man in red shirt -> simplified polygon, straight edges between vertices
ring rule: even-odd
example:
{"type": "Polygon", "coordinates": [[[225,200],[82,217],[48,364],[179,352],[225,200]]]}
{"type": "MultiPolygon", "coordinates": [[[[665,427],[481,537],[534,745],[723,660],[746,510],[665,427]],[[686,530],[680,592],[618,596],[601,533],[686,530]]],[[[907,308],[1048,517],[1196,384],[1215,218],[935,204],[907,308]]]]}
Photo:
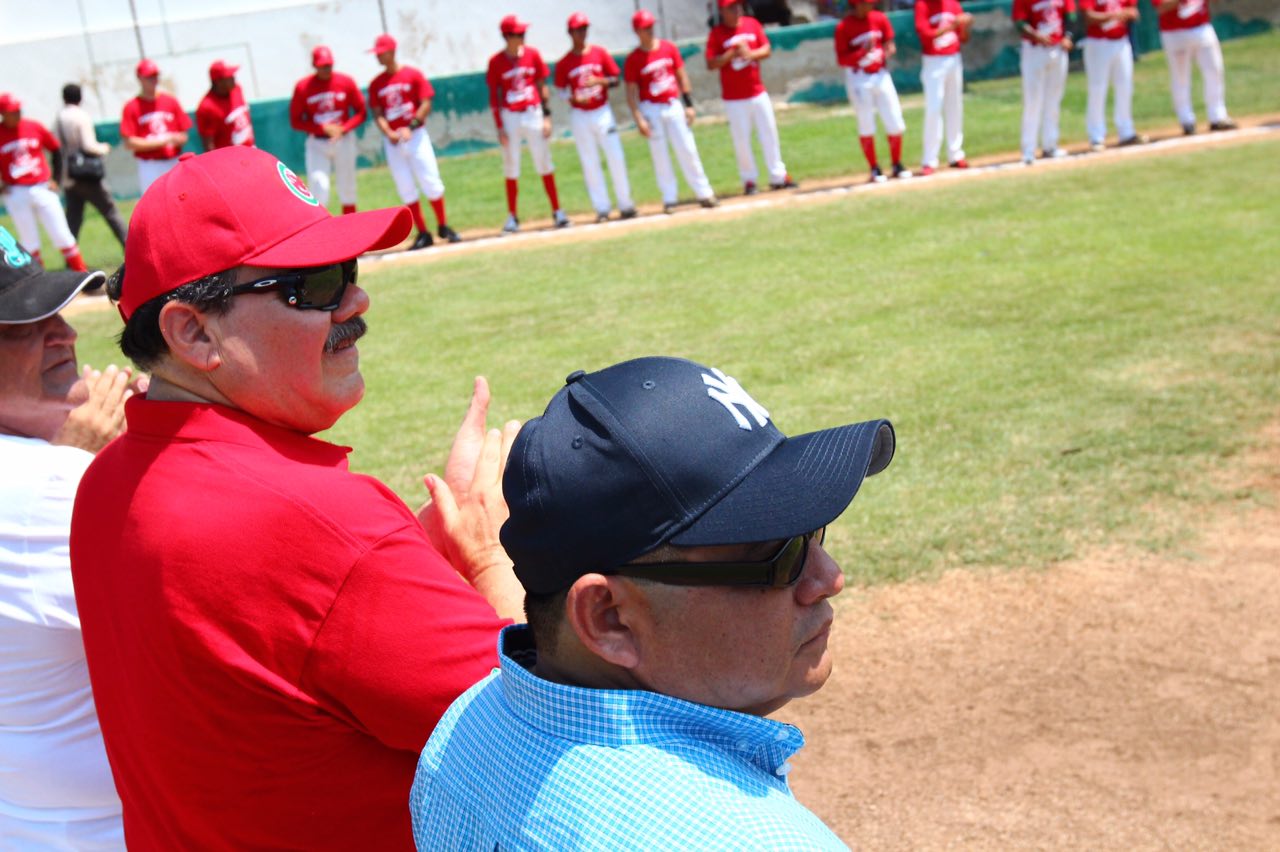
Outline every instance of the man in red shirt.
{"type": "Polygon", "coordinates": [[[1208,115],[1210,131],[1233,130],[1238,126],[1228,115],[1225,102],[1224,64],[1219,41],[1210,19],[1209,0],[1154,0],[1158,17],[1161,44],[1166,56],[1170,71],[1170,86],[1174,110],[1185,134],[1190,135],[1196,132],[1196,120],[1191,95],[1191,62],[1194,58],[1200,69],[1203,82],[1205,108],[1208,115]]]}
{"type": "Polygon", "coordinates": [[[158,90],[159,70],[155,62],[144,58],[137,65],[136,74],[141,90],[140,94],[126,103],[122,112],[120,132],[125,144],[137,159],[140,191],[144,193],[153,182],[176,165],[178,155],[187,141],[191,121],[178,102],[172,95],[158,90]]]}
{"type": "Polygon", "coordinates": [[[886,67],[887,61],[895,55],[896,49],[893,27],[884,13],[872,7],[871,0],[856,0],[849,14],[838,23],[835,32],[835,50],[838,64],[844,67],[846,92],[857,117],[860,143],[870,169],[870,180],[874,183],[884,182],[885,178],[878,164],[875,143],[876,116],[878,112],[888,139],[894,178],[910,178],[913,174],[902,164],[902,145],[905,128],[900,102],[892,77],[886,67]]]}
{"type": "Polygon", "coordinates": [[[1022,82],[1023,106],[1021,129],[1021,151],[1024,164],[1031,165],[1035,160],[1037,137],[1043,157],[1053,158],[1066,156],[1066,152],[1058,146],[1060,108],[1068,72],[1068,55],[1073,43],[1066,24],[1075,21],[1075,0],[1013,0],[1012,19],[1021,36],[1020,69],[1022,82]]]}
{"type": "Polygon", "coordinates": [[[60,145],[47,128],[35,121],[22,118],[20,100],[6,93],[0,93],[0,178],[5,204],[11,214],[22,248],[36,260],[40,261],[40,239],[37,222],[41,224],[53,243],[62,253],[69,269],[77,271],[87,271],[75,238],[69,229],[63,209],[56,193],[57,185],[43,152],[49,151],[55,158],[55,167],[60,168],[60,145]]]}
{"type": "Polygon", "coordinates": [[[343,214],[356,213],[356,130],[366,119],[366,102],[353,78],[333,71],[334,58],[331,49],[321,44],[312,51],[312,63],[315,73],[304,78],[296,84],[290,104],[290,122],[294,129],[306,134],[305,147],[306,178],[309,187],[325,208],[329,204],[330,177],[333,173],[343,214]]]}
{"type": "Polygon", "coordinates": [[[677,200],[677,185],[667,145],[669,139],[686,180],[703,208],[717,207],[718,202],[701,163],[691,126],[695,117],[690,82],[679,52],[671,42],[655,38],[654,31],[656,20],[652,14],[642,9],[633,14],[632,24],[640,43],[625,60],[624,71],[628,103],[639,132],[648,139],[656,178],[662,199],[664,213],[673,213],[677,200]]]}
{"type": "Polygon", "coordinates": [[[206,150],[239,145],[254,146],[254,135],[249,106],[245,101],[241,87],[236,83],[235,74],[239,67],[217,59],[209,68],[211,87],[198,106],[196,112],[196,127],[206,150]]]}
{"type": "Polygon", "coordinates": [[[924,91],[923,152],[921,175],[931,176],[939,164],[939,151],[942,140],[944,115],[949,163],[953,168],[968,168],[963,149],[963,68],[960,50],[963,42],[967,41],[973,16],[963,11],[958,0],[915,0],[914,19],[922,50],[921,79],[924,91]]]}
{"type": "Polygon", "coordinates": [[[485,432],[488,389],[481,378],[442,478],[427,477],[434,501],[417,516],[382,482],[348,471],[348,449],[313,438],[358,403],[364,392],[357,347],[370,297],[358,284],[357,255],[397,244],[411,232],[411,217],[402,207],[332,217],[287,166],[260,149],[233,148],[185,158],[140,200],[133,214],[124,264],[107,285],[125,321],[121,350],[152,373],[149,389],[126,404],[127,432],[96,457],[81,481],[71,524],[71,561],[88,667],[106,749],[123,806],[125,838],[130,849],[413,849],[407,799],[419,752],[449,702],[492,669],[497,631],[521,610],[522,593],[496,535],[505,511],[500,489],[505,453],[519,424],[485,432]]]}
{"type": "Polygon", "coordinates": [[[776,121],[770,98],[761,80],[759,63],[771,55],[771,45],[758,20],[744,14],[740,0],[719,0],[720,22],[709,34],[706,45],[707,69],[719,72],[723,101],[745,196],[757,192],[758,171],[750,137],[753,125],[765,160],[771,190],[796,187],[782,161],[776,121]]]}
{"type": "Polygon", "coordinates": [[[397,42],[389,34],[378,36],[371,51],[385,70],[369,83],[369,101],[376,125],[384,136],[384,154],[398,193],[412,215],[419,234],[409,250],[425,249],[434,243],[424,219],[418,199],[419,186],[428,200],[438,224],[438,235],[452,244],[462,239],[447,223],[444,195],[445,189],[425,122],[431,111],[434,88],[418,69],[399,63],[396,58],[397,42]]]}
{"type": "Polygon", "coordinates": [[[519,231],[518,204],[518,180],[520,172],[522,140],[527,143],[535,168],[540,175],[553,212],[554,227],[567,227],[571,222],[560,207],[549,143],[552,127],[549,107],[548,68],[537,50],[525,45],[525,34],[529,25],[515,15],[507,15],[500,20],[500,30],[507,47],[490,57],[486,75],[491,107],[503,156],[505,187],[509,216],[503,227],[504,234],[519,231]]]}
{"type": "Polygon", "coordinates": [[[622,219],[632,218],[637,214],[631,196],[626,163],[613,112],[609,104],[609,89],[616,87],[620,80],[620,72],[614,59],[602,46],[586,44],[589,21],[585,14],[573,13],[566,23],[573,47],[555,64],[555,87],[570,104],[570,124],[578,152],[589,197],[597,214],[597,223],[608,220],[611,206],[600,162],[600,149],[604,151],[622,219]]]}
{"type": "Polygon", "coordinates": [[[1105,109],[1108,84],[1114,87],[1113,113],[1119,144],[1125,146],[1144,143],[1148,139],[1135,131],[1132,115],[1133,68],[1134,60],[1128,29],[1138,18],[1137,0],[1080,0],[1079,6],[1086,23],[1086,37],[1083,43],[1083,57],[1087,82],[1086,126],[1091,150],[1100,151],[1105,148],[1106,126],[1105,109]]]}

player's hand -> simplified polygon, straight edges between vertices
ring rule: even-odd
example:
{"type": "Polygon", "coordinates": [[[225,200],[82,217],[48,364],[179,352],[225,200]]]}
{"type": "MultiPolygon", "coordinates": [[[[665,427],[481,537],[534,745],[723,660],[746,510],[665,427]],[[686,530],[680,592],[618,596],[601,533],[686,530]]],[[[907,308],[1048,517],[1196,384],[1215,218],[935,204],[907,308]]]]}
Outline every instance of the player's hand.
{"type": "Polygon", "coordinates": [[[136,393],[146,392],[146,377],[142,376],[131,382],[131,370],[110,365],[102,372],[85,365],[82,369],[80,378],[69,393],[69,398],[78,403],[68,415],[67,419],[52,440],[53,444],[78,447],[95,454],[125,429],[124,402],[136,393]]]}
{"type": "Polygon", "coordinates": [[[52,191],[56,193],[60,191],[60,186],[56,180],[51,179],[47,183],[47,187],[52,191]]]}
{"type": "Polygon", "coordinates": [[[344,130],[340,124],[332,123],[322,125],[322,129],[326,136],[332,139],[341,138],[344,134],[344,130]]]}
{"type": "Polygon", "coordinates": [[[648,138],[651,134],[651,129],[648,121],[641,116],[635,116],[637,130],[643,137],[648,138]]]}
{"type": "Polygon", "coordinates": [[[499,128],[497,132],[498,136],[498,140],[500,145],[505,147],[508,143],[509,139],[508,135],[505,130],[499,128]]]}
{"type": "Polygon", "coordinates": [[[696,113],[693,107],[685,106],[684,111],[685,119],[688,126],[692,126],[695,120],[696,113]]]}
{"type": "Polygon", "coordinates": [[[413,130],[407,126],[398,129],[398,133],[399,141],[406,142],[410,140],[413,130]]]}
{"type": "Polygon", "coordinates": [[[1073,48],[1074,44],[1070,36],[1064,36],[1062,43],[1062,47],[1064,51],[1070,52],[1073,48]]]}
{"type": "Polygon", "coordinates": [[[542,120],[542,134],[544,138],[550,138],[552,134],[552,122],[550,117],[544,116],[542,120]]]}

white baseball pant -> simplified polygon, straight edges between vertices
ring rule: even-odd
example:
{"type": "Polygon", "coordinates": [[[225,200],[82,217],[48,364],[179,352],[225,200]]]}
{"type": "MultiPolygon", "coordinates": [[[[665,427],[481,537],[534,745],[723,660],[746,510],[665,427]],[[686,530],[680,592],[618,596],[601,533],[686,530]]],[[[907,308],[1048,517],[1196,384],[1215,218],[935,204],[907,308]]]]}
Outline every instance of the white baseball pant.
{"type": "Polygon", "coordinates": [[[1133,55],[1129,38],[1116,39],[1085,39],[1083,46],[1083,55],[1087,81],[1086,128],[1090,143],[1101,144],[1106,138],[1106,123],[1105,112],[1108,84],[1113,87],[1113,116],[1118,138],[1122,141],[1135,135],[1132,113],[1133,73],[1133,55]]]}
{"type": "Polygon", "coordinates": [[[162,160],[148,159],[137,159],[140,192],[145,193],[149,186],[170,170],[175,167],[178,161],[176,157],[162,160]]]}
{"type": "Polygon", "coordinates": [[[578,151],[586,187],[594,209],[599,214],[607,214],[611,207],[600,159],[600,149],[604,151],[617,200],[619,210],[634,209],[625,159],[614,115],[610,106],[606,104],[592,110],[570,108],[570,120],[573,137],[578,151]]]}
{"type": "Polygon", "coordinates": [[[29,253],[39,252],[41,244],[37,224],[37,219],[58,249],[67,249],[76,245],[76,241],[69,228],[58,196],[46,184],[29,186],[9,186],[4,197],[5,203],[10,213],[17,231],[19,244],[29,253]]]}
{"type": "Polygon", "coordinates": [[[890,73],[885,68],[871,74],[845,67],[845,87],[848,98],[857,116],[859,136],[871,136],[875,134],[877,112],[888,137],[905,133],[905,124],[898,95],[890,73]]]}
{"type": "Polygon", "coordinates": [[[744,182],[755,182],[759,174],[751,143],[751,131],[754,126],[771,184],[781,184],[786,180],[787,170],[781,158],[779,137],[773,108],[768,92],[763,92],[751,98],[724,100],[724,107],[739,170],[740,176],[744,182]]]}
{"type": "Polygon", "coordinates": [[[439,175],[437,162],[431,142],[425,128],[420,127],[412,131],[409,140],[394,143],[384,137],[384,151],[392,178],[402,202],[409,205],[418,199],[418,186],[429,201],[436,201],[444,195],[445,187],[439,175]]]}
{"type": "Polygon", "coordinates": [[[1194,124],[1195,118],[1191,94],[1191,61],[1193,56],[1199,66],[1203,80],[1205,108],[1210,122],[1229,121],[1225,100],[1224,63],[1218,38],[1211,24],[1207,23],[1189,30],[1161,31],[1160,37],[1170,70],[1170,85],[1174,111],[1181,124],[1194,124]]]}
{"type": "Polygon", "coordinates": [[[330,195],[330,180],[331,172],[335,180],[338,197],[342,205],[355,205],[357,201],[356,182],[356,142],[354,133],[347,133],[337,139],[308,136],[305,141],[305,164],[308,186],[323,208],[328,206],[330,195]]]}
{"type": "Polygon", "coordinates": [[[949,162],[964,160],[963,141],[963,67],[960,53],[943,56],[926,55],[922,57],[921,79],[924,91],[925,108],[922,128],[923,146],[923,165],[938,167],[944,120],[949,162]]]}
{"type": "Polygon", "coordinates": [[[1021,150],[1024,159],[1034,159],[1038,136],[1042,151],[1049,153],[1058,148],[1060,108],[1068,72],[1068,54],[1060,45],[1051,46],[1035,45],[1023,40],[1021,44],[1020,64],[1023,100],[1023,110],[1021,126],[1021,150]]]}
{"type": "Polygon", "coordinates": [[[507,143],[503,148],[503,160],[504,176],[509,179],[519,179],[521,163],[521,140],[527,142],[535,169],[539,175],[547,175],[554,171],[550,148],[548,139],[542,135],[543,119],[543,109],[539,106],[519,112],[503,109],[501,113],[503,128],[507,136],[507,143]]]}
{"type": "Polygon", "coordinates": [[[686,120],[683,104],[678,98],[664,103],[640,101],[640,110],[650,127],[648,141],[656,179],[664,205],[677,202],[677,185],[667,145],[668,139],[674,149],[686,181],[698,199],[712,198],[714,194],[701,163],[694,136],[686,120]]]}

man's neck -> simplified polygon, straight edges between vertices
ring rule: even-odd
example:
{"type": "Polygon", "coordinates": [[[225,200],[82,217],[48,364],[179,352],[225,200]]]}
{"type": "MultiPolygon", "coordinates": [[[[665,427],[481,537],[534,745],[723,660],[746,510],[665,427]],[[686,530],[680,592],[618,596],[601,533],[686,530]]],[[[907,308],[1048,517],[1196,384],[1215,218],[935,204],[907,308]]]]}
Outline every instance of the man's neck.
{"type": "Polygon", "coordinates": [[[164,401],[198,403],[213,403],[235,407],[213,388],[198,392],[167,380],[159,375],[152,375],[146,396],[149,401],[164,401]]]}

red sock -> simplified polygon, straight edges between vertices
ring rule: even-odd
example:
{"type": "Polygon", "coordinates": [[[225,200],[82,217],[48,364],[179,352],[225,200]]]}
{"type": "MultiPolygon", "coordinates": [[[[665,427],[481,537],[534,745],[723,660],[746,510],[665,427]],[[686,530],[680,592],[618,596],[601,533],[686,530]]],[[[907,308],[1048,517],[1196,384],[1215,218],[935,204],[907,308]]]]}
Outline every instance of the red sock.
{"type": "Polygon", "coordinates": [[[355,204],[342,204],[342,215],[352,214],[358,211],[355,204]]]}
{"type": "Polygon", "coordinates": [[[902,162],[901,155],[903,138],[902,134],[888,136],[889,147],[891,155],[892,163],[897,164],[902,162]]]}
{"type": "Polygon", "coordinates": [[[410,211],[415,225],[419,232],[425,232],[427,228],[423,216],[419,201],[415,201],[406,205],[410,211]]]}
{"type": "Polygon", "coordinates": [[[446,223],[446,218],[444,196],[434,200],[428,200],[433,211],[438,224],[443,227],[446,223]]]}
{"type": "Polygon", "coordinates": [[[552,207],[553,212],[560,209],[560,205],[555,180],[554,173],[550,173],[542,176],[542,181],[552,207]]]}
{"type": "Polygon", "coordinates": [[[86,272],[88,271],[77,245],[72,246],[61,250],[65,260],[68,269],[79,272],[86,272]]]}
{"type": "Polygon", "coordinates": [[[869,166],[873,168],[878,165],[874,135],[868,135],[866,136],[860,136],[860,143],[869,166]]]}
{"type": "Polygon", "coordinates": [[[517,212],[518,180],[509,178],[506,181],[506,194],[509,213],[514,216],[517,212]]]}
{"type": "Polygon", "coordinates": [[[35,249],[28,252],[34,261],[43,265],[39,249],[35,249]]]}

